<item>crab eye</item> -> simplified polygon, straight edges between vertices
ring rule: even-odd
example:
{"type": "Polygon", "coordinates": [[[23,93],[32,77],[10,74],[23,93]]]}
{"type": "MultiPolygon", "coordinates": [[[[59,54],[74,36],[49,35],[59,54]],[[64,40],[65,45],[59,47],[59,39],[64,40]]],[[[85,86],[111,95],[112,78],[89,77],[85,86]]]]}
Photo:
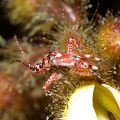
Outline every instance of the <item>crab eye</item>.
{"type": "Polygon", "coordinates": [[[84,68],[88,68],[88,64],[85,62],[83,62],[83,64],[84,68]]]}

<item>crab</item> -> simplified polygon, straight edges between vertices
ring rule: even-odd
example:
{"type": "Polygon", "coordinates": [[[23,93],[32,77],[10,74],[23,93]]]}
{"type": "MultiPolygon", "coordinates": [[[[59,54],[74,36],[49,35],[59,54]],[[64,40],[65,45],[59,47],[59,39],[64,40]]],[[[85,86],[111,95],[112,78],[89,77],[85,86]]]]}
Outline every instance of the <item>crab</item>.
{"type": "MultiPolygon", "coordinates": [[[[22,53],[26,61],[26,63],[19,60],[14,60],[13,62],[15,61],[20,62],[27,67],[28,67],[33,71],[34,71],[39,74],[43,74],[43,71],[50,71],[51,69],[51,67],[56,66],[57,68],[66,67],[69,69],[69,73],[72,74],[73,72],[71,71],[73,71],[79,75],[86,76],[91,76],[93,72],[97,74],[100,71],[98,70],[107,69],[108,67],[108,65],[103,61],[99,58],[96,58],[90,55],[86,55],[80,54],[82,55],[74,54],[72,53],[73,49],[73,46],[72,46],[75,40],[71,37],[69,38],[68,43],[67,49],[67,53],[63,53],[56,51],[51,51],[46,55],[45,56],[41,61],[34,66],[31,65],[28,59],[18,41],[16,36],[14,36],[15,42],[16,40],[17,45],[22,53]]],[[[62,73],[58,73],[54,72],[49,78],[46,82],[43,87],[43,90],[46,90],[49,85],[53,82],[55,83],[55,82],[59,80],[63,77],[62,73]]]]}

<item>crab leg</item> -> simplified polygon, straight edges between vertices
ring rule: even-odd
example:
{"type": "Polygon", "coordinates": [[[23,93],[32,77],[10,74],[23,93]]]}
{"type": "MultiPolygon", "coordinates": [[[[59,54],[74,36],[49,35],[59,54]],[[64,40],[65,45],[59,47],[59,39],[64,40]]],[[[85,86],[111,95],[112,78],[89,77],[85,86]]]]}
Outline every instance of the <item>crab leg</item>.
{"type": "Polygon", "coordinates": [[[52,73],[52,74],[45,84],[44,83],[43,90],[47,89],[47,88],[52,82],[56,82],[58,80],[62,77],[64,76],[62,74],[52,73]]]}

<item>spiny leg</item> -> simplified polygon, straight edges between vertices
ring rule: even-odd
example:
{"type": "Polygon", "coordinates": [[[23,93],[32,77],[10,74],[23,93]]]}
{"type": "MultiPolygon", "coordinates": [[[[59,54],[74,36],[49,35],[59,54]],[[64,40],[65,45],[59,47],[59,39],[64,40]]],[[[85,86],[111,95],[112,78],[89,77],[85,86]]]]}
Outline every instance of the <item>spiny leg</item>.
{"type": "Polygon", "coordinates": [[[52,74],[45,84],[44,83],[43,90],[46,90],[49,85],[53,82],[55,82],[60,79],[63,75],[62,74],[52,73],[52,74]]]}
{"type": "MultiPolygon", "coordinates": [[[[62,96],[61,96],[57,94],[56,94],[50,90],[47,90],[47,88],[52,82],[56,83],[54,82],[58,80],[62,77],[62,74],[58,74],[57,76],[57,73],[52,73],[52,74],[44,85],[43,88],[44,92],[50,94],[54,95],[60,98],[61,100],[62,98],[62,96]]],[[[57,86],[58,88],[58,85],[57,86]]]]}
{"type": "Polygon", "coordinates": [[[72,54],[73,48],[73,38],[71,36],[68,41],[67,54],[72,54]]]}
{"type": "Polygon", "coordinates": [[[61,74],[53,73],[44,85],[43,88],[44,92],[50,94],[54,95],[61,99],[65,99],[67,101],[64,95],[61,91],[61,90],[56,82],[58,80],[62,77],[64,76],[61,74]],[[54,82],[57,88],[61,93],[61,95],[57,94],[50,90],[47,90],[47,87],[53,82],[54,82]]]}
{"type": "Polygon", "coordinates": [[[74,54],[72,53],[74,48],[73,43],[74,43],[76,47],[82,55],[81,49],[80,51],[78,44],[77,46],[76,40],[72,37],[70,37],[68,41],[67,52],[67,54],[74,54]]]}

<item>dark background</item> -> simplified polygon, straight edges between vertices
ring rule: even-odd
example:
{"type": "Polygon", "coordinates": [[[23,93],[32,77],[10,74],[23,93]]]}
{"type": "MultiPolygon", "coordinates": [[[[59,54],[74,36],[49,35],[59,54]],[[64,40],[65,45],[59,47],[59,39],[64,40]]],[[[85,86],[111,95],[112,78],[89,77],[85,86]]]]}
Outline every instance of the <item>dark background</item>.
{"type": "MultiPolygon", "coordinates": [[[[97,3],[99,3],[99,8],[97,13],[99,13],[104,16],[107,10],[107,9],[111,9],[109,10],[113,9],[113,12],[116,13],[120,10],[120,0],[91,0],[91,4],[94,6],[90,9],[90,12],[94,14],[95,11],[97,6],[97,3]]],[[[10,24],[9,20],[6,18],[2,8],[0,6],[0,34],[3,38],[8,39],[12,37],[16,34],[16,30],[18,29],[18,26],[17,26],[10,24]]],[[[0,1],[1,3],[1,0],[0,1]]]]}

